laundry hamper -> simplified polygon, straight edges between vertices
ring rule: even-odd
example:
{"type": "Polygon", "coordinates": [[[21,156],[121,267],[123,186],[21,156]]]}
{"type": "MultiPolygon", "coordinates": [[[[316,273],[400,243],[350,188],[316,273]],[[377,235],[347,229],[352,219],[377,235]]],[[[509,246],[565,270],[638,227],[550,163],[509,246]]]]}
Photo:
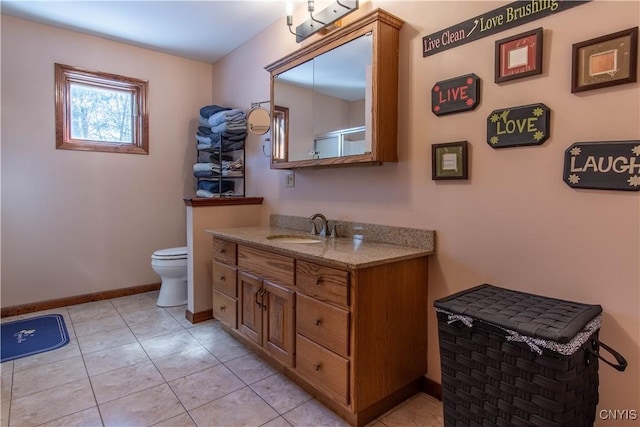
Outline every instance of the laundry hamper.
{"type": "Polygon", "coordinates": [[[598,401],[598,358],[621,371],[626,368],[626,362],[622,356],[598,341],[602,308],[598,305],[591,305],[544,297],[484,284],[449,296],[434,302],[437,311],[442,377],[443,404],[445,427],[460,426],[468,427],[481,426],[515,427],[522,426],[553,427],[557,426],[576,427],[593,425],[598,401]],[[598,352],[601,347],[614,354],[617,364],[601,358],[598,352]]]}

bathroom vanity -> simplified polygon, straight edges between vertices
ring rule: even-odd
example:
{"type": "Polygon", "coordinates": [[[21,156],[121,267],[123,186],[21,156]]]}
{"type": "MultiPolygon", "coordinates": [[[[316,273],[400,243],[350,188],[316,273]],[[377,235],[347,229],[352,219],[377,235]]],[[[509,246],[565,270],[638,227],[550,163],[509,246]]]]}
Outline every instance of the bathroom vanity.
{"type": "Polygon", "coordinates": [[[213,314],[229,332],[352,424],[363,425],[418,391],[426,371],[427,351],[427,306],[428,257],[433,251],[433,247],[417,247],[367,241],[360,238],[333,238],[312,236],[307,232],[275,227],[244,227],[240,228],[208,230],[213,236],[213,314]]]}

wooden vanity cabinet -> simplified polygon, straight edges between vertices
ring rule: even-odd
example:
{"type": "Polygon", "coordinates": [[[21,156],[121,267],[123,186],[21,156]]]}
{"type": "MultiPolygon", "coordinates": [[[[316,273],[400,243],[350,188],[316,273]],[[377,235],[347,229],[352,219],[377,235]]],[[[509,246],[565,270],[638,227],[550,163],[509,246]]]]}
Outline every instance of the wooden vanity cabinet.
{"type": "Polygon", "coordinates": [[[232,328],[237,328],[237,287],[236,244],[214,239],[213,248],[212,273],[213,301],[212,308],[213,316],[224,324],[232,328]]]}
{"type": "Polygon", "coordinates": [[[240,291],[239,332],[246,336],[249,340],[262,347],[273,357],[288,366],[294,366],[294,346],[293,333],[295,302],[295,294],[292,290],[263,279],[241,270],[238,276],[238,280],[240,291]]]}
{"type": "Polygon", "coordinates": [[[241,245],[238,249],[238,270],[239,303],[238,326],[239,332],[251,341],[266,350],[268,354],[287,366],[294,366],[294,327],[295,293],[293,289],[294,281],[294,259],[241,245]]]}
{"type": "Polygon", "coordinates": [[[288,376],[353,425],[363,425],[419,391],[426,372],[427,350],[427,298],[428,262],[425,256],[359,268],[343,269],[298,257],[285,256],[274,251],[238,244],[236,253],[238,317],[237,329],[223,322],[232,334],[243,341],[288,376]]]}

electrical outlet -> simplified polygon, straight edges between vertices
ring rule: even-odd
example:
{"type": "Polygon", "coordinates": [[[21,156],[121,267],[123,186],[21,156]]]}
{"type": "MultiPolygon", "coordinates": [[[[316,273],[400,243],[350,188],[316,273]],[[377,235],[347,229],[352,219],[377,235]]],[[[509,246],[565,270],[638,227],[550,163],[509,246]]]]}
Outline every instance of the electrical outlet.
{"type": "Polygon", "coordinates": [[[294,173],[292,172],[285,174],[285,186],[288,187],[293,187],[295,186],[295,182],[294,173]]]}

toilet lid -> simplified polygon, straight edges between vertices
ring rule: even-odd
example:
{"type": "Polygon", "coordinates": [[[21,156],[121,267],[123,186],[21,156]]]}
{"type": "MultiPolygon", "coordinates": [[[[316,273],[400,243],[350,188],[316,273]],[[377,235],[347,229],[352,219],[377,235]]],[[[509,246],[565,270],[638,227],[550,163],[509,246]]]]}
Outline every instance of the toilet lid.
{"type": "Polygon", "coordinates": [[[187,259],[187,247],[185,246],[183,247],[177,247],[158,250],[153,253],[152,258],[155,259],[187,259]]]}

